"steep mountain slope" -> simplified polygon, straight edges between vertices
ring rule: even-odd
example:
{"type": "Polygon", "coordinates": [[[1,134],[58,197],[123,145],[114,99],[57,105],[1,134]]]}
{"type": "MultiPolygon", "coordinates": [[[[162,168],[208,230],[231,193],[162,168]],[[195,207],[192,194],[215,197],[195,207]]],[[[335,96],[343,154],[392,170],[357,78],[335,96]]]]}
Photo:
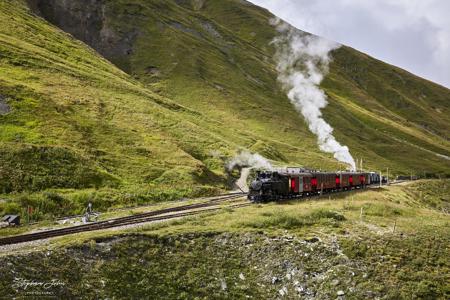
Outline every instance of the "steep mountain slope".
{"type": "Polygon", "coordinates": [[[81,188],[108,186],[166,186],[181,190],[212,182],[216,185],[224,183],[224,176],[212,174],[205,164],[224,164],[220,159],[202,162],[188,152],[196,147],[219,149],[225,143],[207,129],[211,121],[200,113],[177,104],[148,90],[83,44],[33,15],[16,1],[3,1],[0,5],[0,73],[1,101],[5,108],[0,116],[0,161],[0,191],[6,192],[26,190],[39,190],[52,187],[81,188]]]}
{"type": "MultiPolygon", "coordinates": [[[[105,1],[7,0],[0,3],[0,128],[0,191],[40,190],[53,187],[67,188],[110,187],[155,194],[161,190],[191,193],[200,186],[207,188],[225,186],[227,179],[223,168],[224,160],[241,147],[256,151],[282,164],[295,164],[332,169],[340,167],[331,156],[320,152],[312,135],[279,86],[273,58],[274,49],[270,43],[277,31],[268,23],[273,16],[268,12],[245,1],[224,0],[192,1],[157,0],[105,1]],[[97,50],[99,55],[75,39],[79,39],[97,50]],[[72,34],[75,38],[60,31],[57,27],[72,34]],[[100,54],[118,67],[102,58],[100,54]]],[[[323,113],[334,127],[337,139],[348,145],[355,157],[363,157],[367,168],[379,169],[388,167],[396,173],[425,172],[435,174],[450,174],[450,161],[441,155],[450,156],[449,130],[450,126],[450,90],[383,63],[347,47],[342,47],[333,53],[334,61],[323,86],[330,99],[330,104],[323,113]]]]}
{"type": "MultiPolygon", "coordinates": [[[[310,160],[310,154],[318,151],[314,140],[276,82],[273,58],[274,48],[269,44],[276,34],[269,22],[273,15],[245,1],[149,1],[135,0],[131,1],[91,1],[89,6],[73,0],[68,4],[52,1],[36,1],[36,10],[51,22],[89,44],[122,69],[160,93],[182,104],[203,112],[246,135],[246,129],[259,136],[265,146],[276,148],[288,161],[318,167],[336,168],[336,164],[326,159],[323,164],[310,160]]],[[[397,172],[448,172],[450,160],[436,154],[449,155],[449,135],[450,114],[449,107],[450,93],[448,89],[424,80],[395,67],[383,63],[347,47],[343,47],[335,51],[331,73],[323,84],[331,103],[324,114],[335,127],[338,139],[349,145],[355,157],[363,157],[371,168],[384,168],[389,166],[397,172]]],[[[244,146],[252,147],[253,141],[244,146]]]]}

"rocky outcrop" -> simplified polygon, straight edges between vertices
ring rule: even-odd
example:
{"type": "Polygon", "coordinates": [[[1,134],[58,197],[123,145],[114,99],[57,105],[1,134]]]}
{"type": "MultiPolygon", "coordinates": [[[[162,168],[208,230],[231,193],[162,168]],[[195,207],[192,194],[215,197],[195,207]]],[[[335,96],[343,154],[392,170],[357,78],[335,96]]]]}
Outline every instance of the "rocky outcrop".
{"type": "MultiPolygon", "coordinates": [[[[123,70],[128,72],[129,66],[126,58],[133,53],[133,44],[139,32],[137,28],[128,28],[124,26],[117,28],[111,23],[109,16],[114,14],[112,3],[102,0],[28,0],[29,6],[33,12],[41,16],[51,23],[89,45],[102,55],[115,64],[123,70]]],[[[136,9],[125,12],[132,17],[133,11],[137,12],[140,9],[136,9]]]]}
{"type": "Polygon", "coordinates": [[[159,293],[164,292],[165,298],[171,298],[183,292],[187,295],[213,299],[238,298],[272,299],[276,298],[331,299],[344,292],[354,296],[362,296],[364,292],[355,287],[355,278],[363,276],[363,267],[351,261],[328,243],[324,242],[313,243],[291,236],[272,237],[261,234],[220,234],[206,233],[163,237],[125,236],[109,239],[101,239],[76,247],[54,252],[39,252],[26,256],[11,256],[0,259],[1,263],[9,266],[0,285],[6,287],[7,295],[20,296],[23,290],[14,291],[7,285],[16,278],[29,279],[27,274],[34,274],[33,281],[46,282],[45,277],[40,275],[47,271],[45,265],[49,262],[62,265],[53,276],[66,283],[63,287],[55,287],[52,291],[58,296],[74,297],[82,285],[83,292],[89,295],[100,294],[105,299],[122,292],[138,297],[145,294],[151,298],[158,298],[159,293]],[[75,266],[68,274],[63,273],[70,265],[75,266]],[[177,284],[182,282],[182,288],[177,284]],[[126,274],[135,274],[130,277],[126,274]]]}
{"type": "Polygon", "coordinates": [[[27,292],[40,292],[39,286],[30,286],[28,290],[17,284],[16,280],[48,283],[55,279],[65,283],[47,289],[56,298],[66,299],[79,298],[82,292],[83,299],[123,299],[188,299],[192,298],[207,299],[434,299],[444,299],[446,294],[448,262],[446,248],[449,239],[443,235],[430,236],[423,232],[415,236],[405,237],[401,236],[367,237],[365,232],[355,236],[345,236],[324,234],[303,236],[284,231],[275,236],[256,232],[216,233],[212,232],[157,235],[134,233],[112,237],[96,238],[69,248],[49,246],[35,252],[19,254],[9,249],[0,249],[0,265],[5,266],[0,277],[0,289],[5,297],[20,298],[27,292]],[[417,246],[433,241],[427,252],[417,246]]]}
{"type": "Polygon", "coordinates": [[[0,115],[4,115],[10,112],[12,110],[6,101],[6,97],[0,95],[0,115]]]}

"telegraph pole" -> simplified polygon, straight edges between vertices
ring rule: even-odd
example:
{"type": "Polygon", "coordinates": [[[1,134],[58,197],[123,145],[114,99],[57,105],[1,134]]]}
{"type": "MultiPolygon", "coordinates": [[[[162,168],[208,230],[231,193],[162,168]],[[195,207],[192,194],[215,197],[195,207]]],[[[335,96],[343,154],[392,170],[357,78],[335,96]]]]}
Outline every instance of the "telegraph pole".
{"type": "Polygon", "coordinates": [[[381,183],[383,180],[381,177],[381,170],[380,173],[380,186],[381,188],[381,183]]]}
{"type": "Polygon", "coordinates": [[[389,185],[389,169],[387,166],[387,181],[386,185],[389,185]]]}

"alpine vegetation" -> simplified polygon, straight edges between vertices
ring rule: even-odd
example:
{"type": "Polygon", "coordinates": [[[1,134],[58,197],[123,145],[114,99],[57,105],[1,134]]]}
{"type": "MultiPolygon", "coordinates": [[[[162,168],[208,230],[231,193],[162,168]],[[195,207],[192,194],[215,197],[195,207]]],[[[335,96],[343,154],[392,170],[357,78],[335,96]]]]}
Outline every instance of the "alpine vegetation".
{"type": "Polygon", "coordinates": [[[277,63],[278,79],[287,93],[288,97],[297,110],[302,114],[306,121],[310,130],[317,136],[319,148],[323,151],[329,153],[333,153],[334,157],[339,161],[348,164],[354,171],[356,167],[354,159],[350,153],[348,147],[340,144],[333,135],[333,128],[324,120],[321,110],[328,104],[325,93],[320,89],[319,85],[328,71],[328,66],[331,59],[329,53],[333,50],[339,48],[339,44],[316,36],[304,33],[283,22],[278,19],[274,19],[272,23],[277,29],[280,34],[272,42],[276,47],[276,51],[275,58],[277,63]]]}

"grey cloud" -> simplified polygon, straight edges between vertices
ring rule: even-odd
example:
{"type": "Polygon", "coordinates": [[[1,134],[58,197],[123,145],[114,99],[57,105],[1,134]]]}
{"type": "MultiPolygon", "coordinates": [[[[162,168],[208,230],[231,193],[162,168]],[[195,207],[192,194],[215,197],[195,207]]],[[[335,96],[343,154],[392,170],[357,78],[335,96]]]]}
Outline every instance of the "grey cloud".
{"type": "Polygon", "coordinates": [[[252,0],[252,3],[265,7],[275,14],[298,28],[327,38],[355,48],[386,62],[403,68],[417,75],[450,87],[450,19],[447,15],[450,10],[450,1],[442,0],[385,0],[371,1],[349,0],[252,0]]]}

